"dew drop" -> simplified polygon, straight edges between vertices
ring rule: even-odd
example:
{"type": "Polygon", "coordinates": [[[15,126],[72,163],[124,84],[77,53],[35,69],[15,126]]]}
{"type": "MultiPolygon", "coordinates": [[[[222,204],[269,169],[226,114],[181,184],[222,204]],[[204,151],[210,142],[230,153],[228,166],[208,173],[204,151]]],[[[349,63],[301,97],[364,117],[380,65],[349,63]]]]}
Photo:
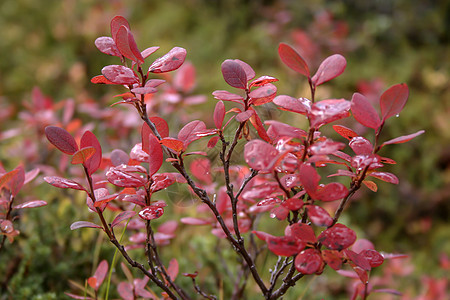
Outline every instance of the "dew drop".
{"type": "Polygon", "coordinates": [[[399,114],[397,114],[394,116],[398,118],[399,116],[399,114]]]}

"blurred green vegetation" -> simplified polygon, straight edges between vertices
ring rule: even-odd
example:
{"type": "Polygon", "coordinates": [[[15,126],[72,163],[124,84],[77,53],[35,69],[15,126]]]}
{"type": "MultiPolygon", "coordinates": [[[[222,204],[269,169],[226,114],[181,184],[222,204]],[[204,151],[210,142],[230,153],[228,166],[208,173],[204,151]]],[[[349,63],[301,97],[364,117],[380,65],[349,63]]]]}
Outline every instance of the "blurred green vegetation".
{"type": "MultiPolygon", "coordinates": [[[[438,267],[441,253],[450,254],[450,120],[450,5],[448,1],[419,0],[369,1],[287,1],[250,0],[120,1],[69,0],[63,1],[6,0],[0,2],[0,109],[4,112],[12,107],[12,114],[0,122],[1,132],[22,126],[19,113],[30,100],[31,91],[35,85],[56,101],[73,98],[77,104],[92,99],[105,106],[113,102],[112,96],[121,90],[90,84],[89,79],[98,74],[104,65],[118,63],[115,59],[99,52],[93,44],[96,37],[109,34],[109,22],[114,15],[123,15],[128,19],[139,47],[160,46],[159,55],[176,46],[184,47],[197,72],[197,94],[208,94],[208,103],[185,108],[185,115],[208,118],[216,102],[209,95],[215,90],[228,88],[221,77],[220,65],[226,58],[238,58],[250,64],[258,75],[270,75],[279,78],[277,93],[308,97],[305,79],[281,65],[276,51],[279,41],[295,45],[295,32],[300,29],[308,33],[319,50],[320,60],[335,52],[342,52],[348,63],[345,74],[319,88],[319,96],[351,98],[361,82],[381,81],[381,92],[393,84],[404,82],[410,87],[410,98],[400,117],[388,120],[382,140],[386,140],[425,129],[426,133],[407,144],[387,146],[381,153],[396,160],[397,164],[386,169],[398,175],[401,183],[397,186],[380,183],[378,192],[362,191],[346,212],[345,221],[359,228],[358,236],[370,239],[380,251],[410,253],[414,270],[412,274],[403,278],[401,287],[418,295],[422,276],[429,275],[438,278],[446,274],[438,267]],[[338,21],[346,25],[344,32],[340,37],[333,30],[338,21]],[[327,13],[333,17],[321,21],[327,13]]],[[[20,236],[0,254],[0,285],[8,280],[8,290],[2,289],[1,299],[62,299],[64,292],[71,290],[69,279],[84,285],[99,260],[105,258],[111,261],[114,249],[107,243],[100,243],[97,231],[86,229],[71,232],[68,228],[73,221],[91,218],[84,206],[85,201],[77,192],[57,190],[41,184],[43,179],[39,179],[19,195],[37,197],[49,202],[49,206],[25,212],[19,222],[20,236]]],[[[208,276],[227,273],[214,260],[216,249],[227,249],[224,242],[205,238],[209,229],[202,228],[187,232],[182,230],[171,246],[163,248],[163,259],[179,258],[181,272],[203,271],[200,278],[207,290],[214,291],[225,276],[208,276]]],[[[305,299],[346,299],[343,279],[332,275],[329,269],[330,279],[324,282],[323,276],[306,280],[288,294],[291,300],[303,295],[305,299]],[[318,293],[326,285],[331,294],[318,293]]],[[[21,137],[0,140],[0,160],[8,171],[24,158],[14,155],[12,150],[22,145],[21,137]]],[[[137,132],[127,137],[127,144],[108,145],[106,137],[101,143],[107,152],[120,145],[126,152],[138,139],[137,132]]],[[[268,105],[265,109],[268,115],[286,116],[292,125],[302,123],[268,105]]],[[[224,259],[234,260],[232,249],[223,251],[224,259]]],[[[46,161],[24,162],[30,169],[46,161]]],[[[96,122],[91,118],[78,114],[84,122],[96,122]]],[[[172,212],[191,212],[191,208],[178,208],[172,212]]],[[[96,133],[100,135],[108,128],[96,127],[96,133]]],[[[272,265],[273,258],[268,254],[266,266],[272,265]]],[[[275,226],[276,220],[268,220],[266,226],[275,226]]],[[[190,288],[190,282],[183,280],[182,285],[190,288]]],[[[48,152],[45,157],[55,160],[48,152]]]]}

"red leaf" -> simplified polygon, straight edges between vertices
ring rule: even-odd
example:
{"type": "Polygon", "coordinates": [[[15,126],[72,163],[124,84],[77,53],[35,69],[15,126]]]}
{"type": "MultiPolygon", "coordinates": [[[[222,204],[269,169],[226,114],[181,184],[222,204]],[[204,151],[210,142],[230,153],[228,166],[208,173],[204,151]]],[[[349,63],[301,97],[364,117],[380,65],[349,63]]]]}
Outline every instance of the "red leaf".
{"type": "Polygon", "coordinates": [[[142,219],[147,220],[152,220],[156,219],[160,217],[164,214],[164,208],[151,205],[153,206],[148,206],[143,209],[139,212],[139,215],[142,219]]]}
{"type": "Polygon", "coordinates": [[[101,72],[102,72],[103,76],[113,83],[116,84],[127,85],[131,85],[139,82],[138,78],[137,78],[132,69],[129,68],[121,65],[110,65],[104,67],[101,72]]]}
{"type": "Polygon", "coordinates": [[[346,65],[346,61],[343,56],[338,54],[333,55],[328,57],[320,64],[319,68],[316,73],[311,80],[314,85],[318,86],[342,74],[345,69],[346,65]]]}
{"type": "Polygon", "coordinates": [[[227,59],[229,60],[226,60],[222,63],[221,68],[224,79],[230,86],[241,89],[246,89],[247,87],[247,77],[246,73],[240,63],[237,62],[233,60],[227,59]]]}
{"type": "Polygon", "coordinates": [[[249,93],[249,97],[251,98],[249,102],[249,104],[256,106],[262,105],[272,101],[276,95],[277,89],[275,85],[269,83],[265,85],[256,89],[249,93]]]}
{"type": "Polygon", "coordinates": [[[372,172],[368,174],[368,175],[393,184],[397,184],[399,183],[399,179],[393,174],[388,172],[372,172]]]}
{"type": "Polygon", "coordinates": [[[158,50],[161,47],[155,46],[153,47],[151,47],[147,48],[141,52],[142,57],[145,59],[158,50]]]}
{"type": "Polygon", "coordinates": [[[273,99],[273,103],[274,103],[279,106],[280,106],[281,109],[293,112],[299,113],[305,115],[309,113],[311,108],[311,101],[305,98],[301,98],[297,99],[293,97],[285,95],[279,95],[273,99]]]}
{"type": "MultiPolygon", "coordinates": [[[[271,142],[270,137],[268,136],[266,131],[262,123],[260,118],[256,112],[255,110],[255,113],[250,117],[250,121],[257,131],[258,134],[261,139],[269,143],[271,142]]],[[[249,109],[253,110],[252,108],[249,109]]]]}
{"type": "Polygon", "coordinates": [[[71,224],[70,229],[73,230],[81,228],[102,228],[102,227],[96,224],[86,221],[78,221],[71,224]]]}
{"type": "Polygon", "coordinates": [[[278,155],[278,150],[271,145],[261,140],[255,140],[257,139],[249,141],[245,146],[244,151],[244,158],[247,163],[251,168],[255,170],[267,172],[271,172],[274,166],[273,162],[278,155]]]}
{"type": "Polygon", "coordinates": [[[327,227],[331,225],[333,221],[333,220],[326,210],[316,205],[308,205],[307,208],[307,213],[309,218],[314,225],[319,226],[327,227]]]}
{"type": "Polygon", "coordinates": [[[45,129],[45,134],[48,140],[57,148],[61,151],[67,154],[72,155],[79,149],[76,143],[74,138],[64,129],[59,127],[53,126],[47,126],[45,129]]]}
{"type": "Polygon", "coordinates": [[[122,55],[121,54],[114,41],[111,37],[100,37],[95,40],[95,45],[101,52],[106,54],[108,55],[120,57],[122,55]]]}
{"type": "Polygon", "coordinates": [[[225,115],[225,106],[223,102],[222,101],[218,101],[215,107],[214,114],[214,122],[217,129],[221,129],[225,115]]]}
{"type": "Polygon", "coordinates": [[[342,224],[338,223],[322,232],[319,236],[318,239],[323,245],[330,249],[335,250],[342,250],[347,248],[353,244],[356,240],[356,236],[355,232],[346,226],[342,224]]]}
{"type": "Polygon", "coordinates": [[[150,134],[148,137],[149,143],[149,168],[148,175],[151,176],[155,174],[160,168],[162,165],[164,157],[163,158],[163,153],[162,148],[158,140],[155,136],[150,134]]]}
{"type": "Polygon", "coordinates": [[[337,270],[341,269],[342,265],[342,256],[340,252],[336,250],[330,250],[324,249],[326,250],[322,250],[322,257],[325,263],[326,263],[332,268],[337,271],[337,270]]]}
{"type": "Polygon", "coordinates": [[[254,80],[253,80],[249,86],[249,90],[250,89],[253,87],[263,86],[264,85],[268,83],[279,81],[278,79],[270,76],[262,76],[258,78],[254,80]]]}
{"type": "Polygon", "coordinates": [[[67,179],[55,176],[48,176],[43,179],[48,183],[56,187],[61,188],[69,188],[73,189],[86,191],[84,187],[76,182],[69,179],[67,179]]]}
{"type": "Polygon", "coordinates": [[[150,119],[150,120],[155,126],[158,132],[162,138],[167,137],[168,137],[169,133],[169,128],[167,123],[163,118],[156,116],[148,118],[150,119]]]}
{"type": "Polygon", "coordinates": [[[357,266],[363,269],[363,270],[370,271],[371,269],[371,267],[368,260],[363,256],[351,250],[347,249],[345,250],[344,251],[345,255],[357,266]]]}
{"type": "Polygon", "coordinates": [[[415,133],[403,136],[398,137],[390,140],[383,143],[382,146],[390,144],[399,144],[407,142],[412,139],[424,133],[425,131],[423,130],[421,130],[415,133]]]}
{"type": "Polygon", "coordinates": [[[310,248],[302,251],[296,256],[294,264],[297,271],[303,274],[313,274],[319,271],[323,263],[322,258],[319,251],[310,248]]]}
{"type": "Polygon", "coordinates": [[[128,163],[130,159],[127,153],[120,149],[116,149],[111,152],[110,159],[113,166],[118,166],[124,164],[124,165],[128,164],[128,163]]]}
{"type": "Polygon", "coordinates": [[[371,104],[364,95],[358,93],[354,93],[352,98],[351,105],[351,110],[355,119],[361,124],[369,128],[378,129],[381,124],[380,118],[378,114],[371,104]]]}
{"type": "Polygon", "coordinates": [[[92,132],[88,131],[86,131],[81,138],[80,145],[81,148],[89,147],[90,146],[94,148],[95,149],[95,153],[88,159],[84,162],[84,166],[87,168],[89,175],[93,174],[100,166],[100,165],[102,161],[102,149],[100,144],[97,138],[92,132]]]}
{"type": "Polygon", "coordinates": [[[287,256],[287,257],[295,255],[305,248],[306,244],[302,241],[293,237],[289,236],[279,236],[281,237],[274,236],[270,236],[265,238],[268,246],[268,249],[275,254],[279,256],[287,256]]]}
{"type": "Polygon", "coordinates": [[[338,134],[347,139],[350,140],[353,138],[358,136],[358,134],[352,130],[344,126],[340,125],[333,125],[333,128],[338,134]]]}
{"type": "Polygon", "coordinates": [[[177,69],[184,63],[187,53],[185,49],[180,47],[173,47],[168,53],[154,61],[149,68],[149,72],[156,73],[163,73],[173,71],[177,69]]]}
{"type": "Polygon", "coordinates": [[[93,288],[97,291],[103,282],[107,274],[108,270],[108,264],[106,260],[102,260],[98,266],[95,272],[93,277],[90,277],[96,279],[95,285],[93,288]]]}
{"type": "Polygon", "coordinates": [[[137,63],[141,63],[142,64],[144,62],[141,54],[137,49],[137,47],[133,37],[130,31],[126,26],[122,25],[123,26],[120,26],[116,33],[115,38],[115,42],[117,46],[118,49],[123,56],[137,63]],[[131,46],[130,41],[133,43],[134,51],[131,49],[132,45],[131,46]],[[135,53],[138,53],[139,57],[136,56],[135,53]],[[131,40],[130,38],[131,35],[131,40]]]}
{"type": "Polygon", "coordinates": [[[196,81],[196,74],[195,69],[192,63],[188,62],[185,62],[176,73],[173,79],[173,84],[176,89],[183,92],[184,93],[190,93],[194,89],[196,81]]]}
{"type": "Polygon", "coordinates": [[[211,138],[208,142],[207,147],[210,148],[210,149],[215,147],[220,138],[218,137],[220,136],[215,136],[211,138]]]}
{"type": "Polygon", "coordinates": [[[181,223],[189,225],[207,225],[211,223],[209,220],[197,218],[189,217],[183,217],[185,218],[181,218],[180,221],[181,223]]]}
{"type": "Polygon", "coordinates": [[[307,193],[312,197],[314,198],[316,190],[320,180],[320,177],[317,172],[315,168],[308,164],[303,164],[300,166],[299,175],[299,179],[307,193]]]}
{"type": "Polygon", "coordinates": [[[111,228],[115,227],[117,225],[121,222],[130,218],[134,216],[137,213],[134,211],[123,211],[115,217],[115,218],[111,224],[111,228]]]}
{"type": "Polygon", "coordinates": [[[243,69],[246,75],[247,81],[247,82],[254,78],[256,74],[255,73],[255,72],[249,64],[245,63],[245,62],[238,59],[233,60],[241,65],[240,66],[243,68],[243,69]]]}
{"type": "Polygon", "coordinates": [[[116,35],[121,26],[125,26],[126,28],[130,29],[129,23],[128,22],[124,17],[120,16],[115,16],[111,21],[110,23],[111,35],[114,40],[116,39],[116,35]]]}
{"type": "Polygon", "coordinates": [[[119,295],[125,300],[133,300],[135,299],[133,291],[133,286],[131,283],[125,282],[120,282],[117,288],[119,295]]]}
{"type": "Polygon", "coordinates": [[[306,243],[313,244],[317,242],[316,237],[314,232],[311,226],[304,223],[295,223],[293,224],[288,226],[285,230],[285,235],[294,237],[306,243]]]}
{"type": "Polygon", "coordinates": [[[91,80],[92,83],[97,84],[114,84],[113,82],[109,80],[105,77],[103,75],[100,75],[93,77],[91,80]]]}
{"type": "Polygon", "coordinates": [[[191,164],[190,165],[190,169],[192,173],[196,178],[205,183],[209,185],[213,182],[213,180],[211,174],[211,166],[210,161],[206,158],[199,158],[194,160],[193,160],[191,164]]]}
{"type": "Polygon", "coordinates": [[[388,118],[397,115],[401,112],[405,105],[407,101],[409,94],[409,90],[407,84],[398,84],[391,87],[382,94],[380,98],[380,104],[382,119],[382,123],[388,118]]]}
{"type": "Polygon", "coordinates": [[[143,95],[156,93],[158,90],[156,88],[150,87],[139,87],[131,89],[131,93],[132,92],[139,95],[143,95]]]}
{"type": "Polygon", "coordinates": [[[22,165],[19,165],[18,167],[2,176],[2,179],[0,179],[0,187],[7,183],[9,189],[13,197],[14,196],[15,197],[18,193],[24,184],[25,180],[25,173],[24,169],[22,165]]]}
{"type": "Polygon", "coordinates": [[[351,139],[349,143],[350,148],[358,155],[367,155],[372,153],[373,151],[373,146],[370,141],[362,137],[357,136],[351,139]]]}
{"type": "Polygon", "coordinates": [[[275,141],[283,137],[290,137],[300,139],[307,136],[307,133],[303,130],[293,126],[280,122],[273,120],[268,120],[270,121],[265,121],[264,124],[269,125],[270,125],[267,131],[267,133],[271,140],[275,141]]]}
{"type": "Polygon", "coordinates": [[[350,115],[349,111],[351,102],[344,99],[329,99],[317,102],[312,105],[311,111],[309,116],[311,121],[311,126],[318,128],[323,125],[327,124],[340,119],[348,117],[350,115]]]}
{"type": "Polygon", "coordinates": [[[12,208],[16,209],[31,208],[33,208],[40,207],[48,205],[46,204],[48,203],[42,200],[34,200],[32,201],[28,201],[21,204],[17,205],[12,208]]]}
{"type": "Polygon", "coordinates": [[[120,165],[116,167],[111,167],[106,173],[107,180],[112,184],[121,187],[140,187],[145,185],[147,180],[141,176],[139,175],[128,172],[123,168],[123,165],[120,165]]]}
{"type": "Polygon", "coordinates": [[[161,139],[160,142],[163,145],[177,153],[179,153],[184,150],[184,143],[181,141],[180,140],[168,137],[161,139]]]}
{"type": "Polygon", "coordinates": [[[186,148],[191,142],[201,138],[203,136],[199,136],[195,133],[203,132],[206,128],[206,126],[204,122],[199,120],[195,120],[187,124],[180,130],[178,134],[178,138],[179,140],[184,142],[186,148]]]}
{"type": "Polygon", "coordinates": [[[167,269],[167,272],[171,280],[174,281],[176,278],[178,274],[179,270],[179,266],[178,261],[174,258],[170,260],[169,265],[167,269]]]}
{"type": "Polygon", "coordinates": [[[169,186],[176,182],[177,179],[174,173],[158,173],[152,176],[153,183],[150,188],[151,192],[153,193],[168,187],[169,186]]]}
{"type": "Polygon", "coordinates": [[[246,110],[248,111],[244,111],[237,114],[235,118],[237,121],[241,123],[246,121],[256,112],[253,110],[246,110]]]}
{"type": "Polygon", "coordinates": [[[215,99],[226,101],[231,101],[237,103],[242,104],[242,100],[244,100],[245,99],[241,96],[224,90],[217,90],[212,93],[215,99]]]}
{"type": "Polygon", "coordinates": [[[376,193],[378,188],[375,182],[367,180],[365,180],[364,179],[363,184],[372,191],[376,193]]]}
{"type": "Polygon", "coordinates": [[[94,155],[95,151],[96,151],[94,147],[89,146],[81,149],[74,153],[73,158],[72,156],[71,163],[74,164],[84,164],[88,159],[94,155]]]}
{"type": "Polygon", "coordinates": [[[360,254],[361,255],[367,260],[372,268],[380,266],[384,261],[384,257],[378,252],[376,250],[370,249],[365,249],[367,250],[363,250],[360,254]]]}
{"type": "Polygon", "coordinates": [[[278,49],[278,53],[280,57],[284,64],[293,70],[308,77],[310,77],[310,72],[307,64],[304,60],[293,48],[288,45],[284,43],[280,43],[278,49]]]}

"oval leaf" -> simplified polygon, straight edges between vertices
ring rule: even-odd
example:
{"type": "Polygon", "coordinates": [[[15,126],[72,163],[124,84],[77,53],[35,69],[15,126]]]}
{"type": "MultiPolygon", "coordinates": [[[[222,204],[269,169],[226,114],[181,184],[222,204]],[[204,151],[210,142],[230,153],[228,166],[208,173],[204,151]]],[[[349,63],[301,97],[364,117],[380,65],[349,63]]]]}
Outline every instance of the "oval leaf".
{"type": "Polygon", "coordinates": [[[32,208],[40,207],[48,205],[46,204],[48,203],[42,200],[34,200],[32,201],[28,201],[13,207],[15,209],[32,208]]]}
{"type": "Polygon", "coordinates": [[[371,104],[364,95],[358,93],[354,93],[352,98],[351,105],[351,110],[355,119],[361,124],[365,126],[370,128],[377,129],[381,124],[380,118],[378,114],[371,104]]]}
{"type": "Polygon", "coordinates": [[[246,89],[247,87],[247,76],[242,66],[237,62],[233,60],[228,59],[223,62],[221,66],[221,70],[223,75],[224,80],[231,86],[240,89],[246,89]]]}
{"type": "Polygon", "coordinates": [[[342,224],[338,223],[322,232],[318,237],[318,241],[328,248],[334,250],[342,250],[347,248],[351,246],[356,240],[356,236],[355,232],[346,226],[342,224]]]}
{"type": "Polygon", "coordinates": [[[322,258],[319,252],[315,249],[307,249],[302,251],[296,256],[294,264],[297,271],[303,274],[313,274],[320,270],[321,267],[323,263],[322,258]]]}
{"type": "Polygon", "coordinates": [[[311,80],[314,85],[318,86],[342,74],[345,69],[346,65],[346,61],[343,56],[338,54],[334,54],[323,61],[320,66],[318,70],[311,80]]]}
{"type": "Polygon", "coordinates": [[[407,142],[416,137],[424,133],[425,131],[423,130],[421,130],[417,132],[412,134],[399,137],[392,139],[383,143],[383,147],[384,145],[393,144],[399,144],[407,142]]]}
{"type": "Polygon", "coordinates": [[[137,213],[134,211],[124,211],[117,215],[111,224],[111,227],[115,227],[117,225],[121,222],[130,218],[134,216],[137,213]]]}
{"type": "Polygon", "coordinates": [[[168,53],[154,61],[149,68],[149,72],[156,73],[160,73],[169,72],[177,69],[184,63],[187,53],[185,49],[180,47],[175,47],[168,52],[168,53]]]}
{"type": "Polygon", "coordinates": [[[214,114],[214,122],[217,129],[221,129],[225,115],[225,106],[223,102],[222,101],[218,101],[215,107],[214,114]]]}
{"type": "Polygon", "coordinates": [[[293,48],[288,45],[284,43],[280,43],[279,47],[278,48],[278,53],[280,57],[284,64],[293,70],[308,77],[310,77],[310,72],[307,64],[304,60],[293,48]]]}
{"type": "Polygon", "coordinates": [[[326,210],[316,205],[308,205],[307,208],[307,213],[309,218],[314,225],[319,226],[327,227],[331,225],[333,222],[333,220],[326,210]]]}
{"type": "Polygon", "coordinates": [[[51,185],[52,185],[59,188],[69,188],[73,189],[86,191],[84,187],[78,183],[69,179],[67,179],[55,176],[46,176],[48,177],[44,177],[44,180],[51,185]]]}
{"type": "Polygon", "coordinates": [[[53,126],[47,126],[45,129],[45,134],[48,140],[57,148],[61,151],[67,154],[72,155],[79,149],[72,135],[71,135],[64,129],[59,127],[53,126]]]}
{"type": "Polygon", "coordinates": [[[147,220],[151,220],[156,219],[160,217],[164,214],[164,210],[162,207],[154,206],[147,206],[139,212],[139,215],[142,219],[147,220]]]}
{"type": "Polygon", "coordinates": [[[100,37],[95,40],[95,46],[103,53],[104,53],[108,55],[120,57],[122,55],[121,54],[114,41],[111,37],[100,37]]]}
{"type": "Polygon", "coordinates": [[[81,228],[102,228],[102,227],[96,224],[86,221],[78,221],[71,224],[70,229],[73,230],[81,228]]]}
{"type": "Polygon", "coordinates": [[[153,175],[159,170],[162,165],[163,161],[163,153],[162,148],[158,140],[154,135],[150,134],[148,137],[149,143],[149,169],[148,173],[150,177],[151,176],[153,175]]]}
{"type": "Polygon", "coordinates": [[[97,138],[92,132],[88,131],[86,131],[83,135],[80,142],[80,147],[82,148],[89,147],[93,147],[95,150],[94,154],[84,162],[84,166],[87,168],[89,175],[93,174],[100,166],[100,165],[102,161],[102,149],[100,144],[97,138]]]}
{"type": "Polygon", "coordinates": [[[115,84],[127,85],[131,85],[139,82],[138,78],[135,75],[132,69],[129,68],[121,65],[110,65],[104,67],[101,72],[104,77],[115,84]]]}
{"type": "Polygon", "coordinates": [[[391,87],[382,94],[380,98],[380,104],[382,119],[383,123],[387,118],[400,114],[406,103],[409,95],[409,90],[407,84],[398,84],[391,87]]]}
{"type": "Polygon", "coordinates": [[[94,155],[95,151],[96,151],[94,147],[89,146],[81,149],[74,154],[71,161],[72,164],[84,164],[88,159],[94,155]]]}
{"type": "Polygon", "coordinates": [[[273,168],[273,161],[278,155],[278,150],[271,145],[261,140],[252,140],[246,144],[244,150],[244,158],[247,163],[252,169],[260,171],[266,171],[271,172],[270,168],[273,168]]]}

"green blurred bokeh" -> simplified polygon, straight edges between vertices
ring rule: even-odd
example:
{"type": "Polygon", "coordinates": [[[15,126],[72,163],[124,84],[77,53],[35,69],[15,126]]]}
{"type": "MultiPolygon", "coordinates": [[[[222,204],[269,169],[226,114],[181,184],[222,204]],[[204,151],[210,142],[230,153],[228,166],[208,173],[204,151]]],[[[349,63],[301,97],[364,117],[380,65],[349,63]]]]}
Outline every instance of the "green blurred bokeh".
{"type": "MultiPolygon", "coordinates": [[[[362,82],[377,83],[382,91],[395,83],[406,82],[410,89],[410,98],[400,117],[388,120],[382,139],[386,140],[423,129],[427,132],[407,144],[387,146],[381,153],[396,160],[397,164],[386,169],[398,175],[401,184],[394,186],[379,182],[379,192],[361,191],[346,213],[346,221],[359,229],[358,236],[370,239],[380,251],[409,253],[415,271],[401,282],[404,288],[413,286],[411,293],[421,293],[420,281],[426,274],[438,278],[445,275],[438,262],[442,254],[450,255],[450,113],[450,5],[448,1],[387,1],[281,1],[248,0],[122,1],[67,0],[63,1],[4,0],[0,2],[0,110],[13,109],[8,119],[1,119],[0,131],[22,126],[18,113],[24,109],[23,102],[30,102],[31,89],[36,86],[55,101],[73,98],[76,103],[91,98],[113,103],[112,96],[118,89],[90,84],[90,78],[98,74],[104,65],[119,63],[114,58],[100,53],[94,46],[95,37],[109,35],[109,22],[114,15],[122,15],[128,19],[138,45],[141,49],[158,45],[162,54],[174,46],[185,47],[197,73],[196,93],[208,95],[208,103],[186,108],[185,114],[208,117],[216,102],[210,95],[214,90],[227,89],[220,71],[220,65],[226,58],[238,58],[250,64],[258,75],[270,75],[279,78],[277,93],[308,97],[305,79],[281,65],[276,48],[281,41],[295,45],[298,29],[307,33],[317,48],[320,59],[339,51],[346,57],[348,65],[343,75],[319,88],[319,97],[343,97],[349,100],[362,82]],[[345,29],[340,34],[336,29],[338,25],[345,29]]],[[[101,258],[111,259],[114,250],[106,243],[101,243],[97,233],[87,229],[71,232],[67,229],[73,221],[91,217],[81,205],[84,200],[75,192],[57,190],[37,183],[43,181],[38,179],[36,184],[20,194],[38,197],[49,202],[47,207],[26,211],[20,220],[21,235],[0,255],[0,284],[8,279],[8,288],[0,299],[61,299],[64,291],[70,291],[69,279],[81,283],[92,274],[93,265],[101,258]]],[[[187,244],[190,251],[180,261],[181,273],[205,267],[204,282],[214,291],[215,281],[207,276],[222,269],[214,266],[215,238],[205,239],[206,229],[184,234],[163,250],[165,259],[180,257],[180,249],[187,244]]],[[[306,288],[305,300],[321,297],[339,298],[345,292],[336,287],[335,294],[313,294],[325,284],[318,278],[309,283],[309,278],[291,293],[289,299],[296,299],[306,288]]],[[[0,140],[0,159],[7,170],[14,168],[21,159],[10,155],[10,149],[21,143],[20,137],[0,140]]],[[[268,106],[267,114],[280,114],[268,106]]],[[[107,152],[115,147],[102,143],[107,152]]],[[[234,260],[231,250],[223,255],[234,260]]],[[[312,69],[318,68],[315,60],[312,69]]]]}

